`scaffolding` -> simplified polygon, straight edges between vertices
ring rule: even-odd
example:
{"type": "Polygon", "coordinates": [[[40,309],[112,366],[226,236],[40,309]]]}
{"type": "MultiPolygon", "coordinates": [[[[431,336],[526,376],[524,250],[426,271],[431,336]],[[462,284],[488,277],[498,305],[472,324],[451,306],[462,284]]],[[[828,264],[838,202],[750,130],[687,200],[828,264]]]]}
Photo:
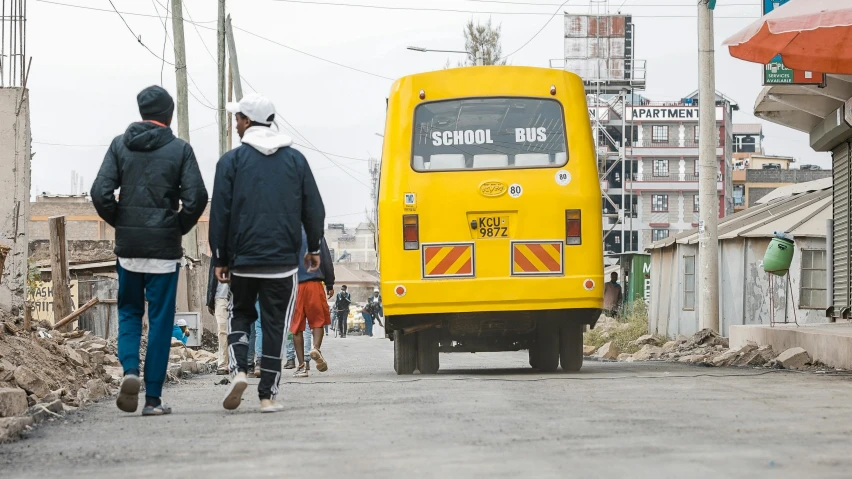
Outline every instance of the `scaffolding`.
{"type": "Polygon", "coordinates": [[[628,101],[632,103],[634,91],[644,91],[646,76],[646,62],[634,58],[635,31],[631,15],[610,14],[609,0],[590,0],[589,13],[584,15],[565,13],[565,46],[563,59],[551,60],[551,67],[563,69],[578,74],[585,84],[596,149],[596,156],[604,206],[610,205],[615,213],[602,212],[604,219],[604,242],[620,226],[620,250],[613,253],[624,253],[634,249],[632,221],[634,215],[632,181],[628,181],[626,166],[629,149],[628,133],[633,131],[632,121],[627,116],[628,101]],[[620,167],[620,204],[616,203],[609,191],[607,178],[620,167]],[[606,127],[612,124],[616,116],[620,117],[620,139],[614,136],[615,130],[606,127]],[[630,248],[626,247],[626,231],[630,231],[630,248]]]}
{"type": "Polygon", "coordinates": [[[26,13],[27,7],[26,0],[0,0],[0,88],[9,87],[25,87],[29,69],[26,53],[26,13]]]}

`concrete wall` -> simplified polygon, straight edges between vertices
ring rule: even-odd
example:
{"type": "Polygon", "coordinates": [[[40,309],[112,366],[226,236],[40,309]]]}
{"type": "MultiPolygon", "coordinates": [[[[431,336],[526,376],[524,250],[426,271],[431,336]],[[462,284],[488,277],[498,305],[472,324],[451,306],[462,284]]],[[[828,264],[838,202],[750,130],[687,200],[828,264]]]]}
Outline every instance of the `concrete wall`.
{"type": "Polygon", "coordinates": [[[29,92],[22,88],[0,88],[0,173],[0,244],[11,248],[0,281],[0,308],[17,314],[25,301],[26,287],[29,219],[30,215],[31,143],[29,92]]]}
{"type": "MultiPolygon", "coordinates": [[[[826,322],[825,314],[823,309],[802,309],[800,303],[801,269],[801,250],[806,249],[825,249],[825,238],[796,238],[796,247],[790,272],[792,296],[787,288],[786,278],[774,276],[771,288],[768,274],[762,270],[762,260],[771,238],[738,238],[721,241],[719,253],[719,282],[720,328],[722,334],[727,336],[731,326],[738,325],[770,324],[771,310],[775,312],[775,321],[783,321],[785,317],[785,298],[789,297],[786,303],[787,319],[792,322],[795,316],[800,324],[826,322]]],[[[680,334],[689,336],[700,329],[697,296],[694,311],[684,309],[684,256],[696,255],[696,273],[699,261],[700,249],[695,245],[678,244],[670,247],[651,251],[651,297],[649,313],[649,330],[654,333],[674,337],[680,334]]],[[[696,274],[696,295],[701,289],[701,277],[696,274]]]]}
{"type": "Polygon", "coordinates": [[[48,219],[53,216],[66,216],[66,236],[68,240],[114,240],[115,236],[114,229],[100,219],[92,203],[88,201],[79,201],[75,198],[57,198],[50,201],[45,201],[40,198],[30,206],[30,240],[49,240],[48,219]]]}
{"type": "Polygon", "coordinates": [[[746,171],[746,183],[778,183],[787,184],[808,182],[833,176],[831,170],[801,170],[797,169],[785,170],[774,170],[750,169],[746,171]]]}
{"type": "MultiPolygon", "coordinates": [[[[69,240],[67,250],[69,263],[87,263],[115,261],[116,257],[113,251],[115,246],[114,241],[104,240],[69,240]]],[[[31,240],[29,246],[29,257],[38,263],[43,264],[49,262],[49,240],[31,240]]]]}

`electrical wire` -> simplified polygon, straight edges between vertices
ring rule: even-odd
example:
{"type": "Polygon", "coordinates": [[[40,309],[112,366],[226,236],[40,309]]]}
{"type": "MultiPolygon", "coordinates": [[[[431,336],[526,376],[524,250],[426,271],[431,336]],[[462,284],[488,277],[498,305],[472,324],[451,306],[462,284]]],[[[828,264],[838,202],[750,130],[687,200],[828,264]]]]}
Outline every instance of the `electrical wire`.
{"type": "Polygon", "coordinates": [[[517,53],[528,45],[546,28],[559,12],[570,0],[565,0],[556,10],[540,29],[526,42],[520,47],[514,51],[501,58],[498,62],[503,62],[511,56],[517,53]]]}
{"type": "MultiPolygon", "coordinates": [[[[154,7],[158,17],[159,16],[164,29],[164,37],[163,44],[162,57],[165,58],[165,53],[168,37],[168,30],[166,25],[166,21],[160,16],[158,7],[154,0],[152,0],[152,4],[154,7]]],[[[163,61],[161,65],[161,80],[160,85],[163,86],[164,80],[164,71],[165,61],[163,61]]],[[[166,7],[166,17],[169,13],[168,7],[166,7]]]]}
{"type": "Polygon", "coordinates": [[[168,64],[174,67],[174,63],[168,62],[162,57],[159,56],[154,52],[146,45],[141,41],[141,36],[137,36],[124,18],[121,12],[119,12],[112,1],[113,0],[108,0],[110,4],[113,8],[116,14],[120,17],[122,21],[125,25],[130,33],[132,34],[139,44],[143,46],[150,54],[168,64]]]}
{"type": "MultiPolygon", "coordinates": [[[[114,13],[114,10],[78,5],[70,4],[48,0],[34,0],[37,2],[75,8],[110,13],[114,13]]],[[[121,14],[131,16],[136,16],[152,18],[160,18],[156,15],[122,11],[121,14]]],[[[217,23],[217,20],[213,20],[209,21],[199,21],[198,24],[204,24],[217,23]]],[[[171,17],[166,17],[167,21],[173,18],[171,17]]]]}
{"type": "MultiPolygon", "coordinates": [[[[475,14],[501,15],[544,16],[551,16],[552,14],[548,12],[521,12],[487,11],[441,8],[409,7],[348,3],[327,2],[316,0],[271,0],[277,2],[321,6],[345,7],[399,11],[414,11],[437,12],[475,14]]],[[[631,15],[631,17],[638,18],[696,18],[698,15],[631,15]]],[[[714,19],[754,19],[760,17],[740,16],[715,16],[714,19]]]]}
{"type": "MultiPolygon", "coordinates": [[[[460,0],[462,1],[482,3],[488,3],[512,5],[550,6],[558,6],[558,3],[539,3],[519,1],[499,0],[460,0]]],[[[679,4],[658,4],[631,4],[631,7],[667,7],[696,8],[696,3],[679,4]]],[[[730,3],[726,4],[717,4],[715,8],[734,6],[748,6],[759,7],[760,5],[756,3],[730,3]]],[[[619,8],[623,7],[628,0],[625,0],[619,8]]],[[[581,5],[584,7],[588,5],[581,5]]]]}

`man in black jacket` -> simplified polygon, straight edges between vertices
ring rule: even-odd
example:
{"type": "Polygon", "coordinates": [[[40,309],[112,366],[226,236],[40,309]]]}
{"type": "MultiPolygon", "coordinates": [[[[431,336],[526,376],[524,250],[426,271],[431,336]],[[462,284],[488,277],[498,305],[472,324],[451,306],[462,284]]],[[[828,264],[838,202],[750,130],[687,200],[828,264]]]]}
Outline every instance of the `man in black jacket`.
{"type": "Polygon", "coordinates": [[[130,124],[125,133],[112,141],[91,190],[93,204],[103,220],[115,228],[115,250],[119,280],[118,304],[119,320],[118,355],[125,373],[116,403],[123,412],[135,412],[138,406],[141,330],[146,298],[148,302],[149,331],[144,376],[147,394],[142,415],[170,414],[171,409],[163,404],[160,399],[167,368],[174,320],[179,264],[183,255],[181,238],[195,226],[207,203],[208,196],[191,146],[174,136],[170,127],[174,105],[172,98],[164,89],[153,85],[139,93],[137,99],[142,121],[130,124]],[[115,192],[120,188],[120,199],[116,199],[115,192]]]}
{"type": "Polygon", "coordinates": [[[217,164],[211,211],[209,240],[219,282],[230,282],[232,299],[228,338],[231,374],[235,377],[222,403],[225,409],[237,409],[247,384],[250,325],[259,317],[254,303],[259,299],[261,327],[263,332],[260,382],[258,388],[262,412],[278,412],[284,408],[274,402],[282,369],[284,335],[293,315],[297,286],[298,263],[306,260],[309,272],[317,271],[320,264],[320,242],[323,235],[324,207],[310,168],[303,154],[290,147],[293,140],[271,128],[276,111],[269,100],[257,94],[244,96],[239,103],[228,104],[228,111],[235,114],[237,132],[241,137],[242,145],[224,155],[217,164]],[[300,258],[302,224],[306,233],[308,253],[300,258]]]}

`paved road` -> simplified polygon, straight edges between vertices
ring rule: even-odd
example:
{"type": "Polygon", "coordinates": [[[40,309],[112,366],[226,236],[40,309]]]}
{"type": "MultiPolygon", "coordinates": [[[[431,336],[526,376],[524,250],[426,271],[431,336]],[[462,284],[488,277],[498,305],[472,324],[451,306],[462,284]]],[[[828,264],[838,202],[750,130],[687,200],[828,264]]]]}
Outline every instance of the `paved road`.
{"type": "Polygon", "coordinates": [[[281,388],[290,410],[276,415],[260,415],[254,390],[237,413],[224,412],[218,404],[225,386],[214,386],[214,376],[201,377],[165,391],[176,413],[169,417],[145,418],[122,415],[111,402],[102,402],[62,423],[39,428],[23,441],[0,447],[0,477],[17,477],[285,477],[483,477],[494,478],[543,477],[723,477],[727,478],[784,477],[849,477],[852,464],[847,442],[852,435],[852,379],[780,372],[744,378],[755,371],[703,368],[676,364],[587,362],[579,375],[542,375],[528,370],[526,353],[442,355],[443,369],[439,376],[396,377],[391,369],[392,347],[386,340],[352,337],[326,343],[330,371],[281,388]]]}

